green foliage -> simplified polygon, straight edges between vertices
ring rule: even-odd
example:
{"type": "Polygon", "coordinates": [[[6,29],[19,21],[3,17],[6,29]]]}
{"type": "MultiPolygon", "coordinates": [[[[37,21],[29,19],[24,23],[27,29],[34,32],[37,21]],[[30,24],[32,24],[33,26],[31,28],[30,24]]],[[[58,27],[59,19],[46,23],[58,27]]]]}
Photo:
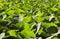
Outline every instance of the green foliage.
{"type": "Polygon", "coordinates": [[[32,31],[26,29],[22,31],[21,32],[22,36],[26,38],[33,37],[35,38],[36,36],[32,31]]]}
{"type": "MultiPolygon", "coordinates": [[[[42,37],[42,39],[44,39],[48,37],[57,32],[58,32],[58,28],[60,28],[60,0],[0,0],[0,33],[4,32],[6,35],[2,38],[4,39],[8,39],[6,38],[11,39],[9,38],[14,39],[18,39],[31,38],[42,37]],[[40,29],[39,26],[36,25],[39,23],[41,22],[40,29]],[[54,17],[53,18],[51,16],[51,14],[54,14],[54,17]],[[37,29],[38,31],[37,35],[36,33],[35,35],[37,29]],[[51,21],[48,20],[51,18],[51,21]],[[37,28],[38,26],[39,30],[37,28]],[[33,24],[36,23],[35,25],[33,24]],[[4,16],[5,15],[7,16],[4,16]]],[[[53,39],[57,39],[60,37],[57,36],[55,37],[51,38],[53,39]]]]}
{"type": "Polygon", "coordinates": [[[17,36],[15,30],[9,30],[8,32],[10,36],[18,37],[17,36]]]}
{"type": "Polygon", "coordinates": [[[54,37],[51,39],[60,39],[58,37],[54,37]]]}

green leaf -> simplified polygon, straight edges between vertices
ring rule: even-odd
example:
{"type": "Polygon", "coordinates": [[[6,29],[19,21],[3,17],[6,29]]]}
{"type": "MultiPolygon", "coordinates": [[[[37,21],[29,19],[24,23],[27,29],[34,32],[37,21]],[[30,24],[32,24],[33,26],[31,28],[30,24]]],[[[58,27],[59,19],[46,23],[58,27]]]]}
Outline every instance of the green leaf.
{"type": "Polygon", "coordinates": [[[43,22],[42,25],[43,27],[48,28],[52,26],[58,27],[57,26],[55,23],[49,23],[43,22]]]}
{"type": "Polygon", "coordinates": [[[58,37],[54,37],[51,39],[60,39],[58,37]]]}
{"type": "Polygon", "coordinates": [[[21,30],[21,35],[26,38],[31,37],[36,37],[36,36],[32,31],[28,30],[23,30],[22,32],[21,30]]]}
{"type": "Polygon", "coordinates": [[[19,13],[23,12],[25,11],[21,9],[17,9],[17,14],[21,14],[19,13]]]}
{"type": "Polygon", "coordinates": [[[21,34],[17,34],[17,38],[22,39],[24,39],[19,35],[21,34]]]}
{"type": "Polygon", "coordinates": [[[24,20],[22,21],[26,22],[30,22],[31,20],[31,16],[26,16],[24,20]]]}
{"type": "Polygon", "coordinates": [[[38,11],[38,16],[40,17],[44,15],[44,12],[42,12],[38,11]]]}
{"type": "Polygon", "coordinates": [[[35,19],[36,22],[40,22],[44,20],[42,17],[37,16],[35,19]]]}
{"type": "Polygon", "coordinates": [[[25,23],[24,25],[24,29],[30,29],[29,26],[29,24],[25,23]]]}
{"type": "Polygon", "coordinates": [[[41,34],[43,30],[41,28],[38,32],[39,36],[41,34]]]}
{"type": "Polygon", "coordinates": [[[42,31],[41,35],[45,37],[48,37],[52,35],[46,32],[47,31],[42,31]]]}
{"type": "Polygon", "coordinates": [[[54,7],[50,9],[53,11],[57,11],[58,9],[59,8],[54,8],[54,7]]]}
{"type": "Polygon", "coordinates": [[[9,15],[14,15],[15,11],[14,10],[10,10],[6,13],[9,15]]]}
{"type": "Polygon", "coordinates": [[[17,37],[15,30],[9,30],[8,32],[10,36],[17,37]]]}

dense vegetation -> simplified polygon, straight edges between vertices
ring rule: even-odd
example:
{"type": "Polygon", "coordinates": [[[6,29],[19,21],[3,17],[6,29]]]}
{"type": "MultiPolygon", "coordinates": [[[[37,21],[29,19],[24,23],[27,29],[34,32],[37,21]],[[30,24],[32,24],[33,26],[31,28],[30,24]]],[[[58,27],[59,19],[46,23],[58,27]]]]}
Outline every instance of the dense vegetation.
{"type": "Polygon", "coordinates": [[[36,38],[40,38],[41,37],[43,39],[59,39],[60,37],[60,32],[59,34],[60,29],[60,0],[0,0],[0,33],[5,33],[4,37],[2,38],[5,39],[23,39],[36,38]],[[58,34],[56,34],[57,32],[58,34]],[[54,37],[51,37],[52,36],[54,37]]]}

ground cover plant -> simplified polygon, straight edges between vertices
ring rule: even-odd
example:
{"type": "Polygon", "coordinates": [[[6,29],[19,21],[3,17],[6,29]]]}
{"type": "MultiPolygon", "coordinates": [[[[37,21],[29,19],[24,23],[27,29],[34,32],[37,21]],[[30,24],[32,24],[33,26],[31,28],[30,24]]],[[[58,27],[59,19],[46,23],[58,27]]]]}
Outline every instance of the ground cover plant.
{"type": "Polygon", "coordinates": [[[0,0],[0,39],[60,39],[60,0],[0,0]]]}

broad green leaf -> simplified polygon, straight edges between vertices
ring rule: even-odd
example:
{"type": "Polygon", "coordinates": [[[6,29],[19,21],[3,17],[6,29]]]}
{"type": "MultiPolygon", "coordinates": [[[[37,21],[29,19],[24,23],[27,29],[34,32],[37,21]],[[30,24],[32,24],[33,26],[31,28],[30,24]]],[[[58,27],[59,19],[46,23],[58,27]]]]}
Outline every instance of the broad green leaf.
{"type": "Polygon", "coordinates": [[[30,29],[29,26],[29,24],[25,23],[24,25],[24,29],[30,29]]]}
{"type": "Polygon", "coordinates": [[[21,35],[22,35],[26,38],[32,37],[36,37],[36,36],[32,31],[28,30],[23,30],[22,32],[21,30],[21,35]]]}
{"type": "Polygon", "coordinates": [[[24,22],[18,22],[20,23],[16,23],[15,26],[18,28],[22,28],[23,27],[24,29],[24,22]]]}
{"type": "Polygon", "coordinates": [[[45,20],[41,17],[37,16],[35,19],[36,22],[39,22],[45,20]]]}
{"type": "Polygon", "coordinates": [[[31,16],[26,16],[24,20],[24,22],[30,22],[31,20],[31,16]]]}
{"type": "Polygon", "coordinates": [[[17,9],[17,14],[21,14],[19,13],[23,12],[25,11],[21,9],[17,9]]]}
{"type": "Polygon", "coordinates": [[[54,7],[50,9],[53,11],[57,11],[58,9],[59,8],[54,8],[54,7]]]}
{"type": "Polygon", "coordinates": [[[44,28],[48,28],[52,26],[58,27],[57,26],[57,25],[53,23],[48,23],[44,22],[43,24],[42,22],[42,26],[46,27],[44,28]]]}
{"type": "Polygon", "coordinates": [[[15,31],[16,30],[9,30],[8,32],[10,36],[17,37],[17,35],[15,31]]]}
{"type": "Polygon", "coordinates": [[[44,12],[42,12],[38,11],[38,16],[40,17],[44,15],[44,12]]]}
{"type": "Polygon", "coordinates": [[[15,11],[14,10],[10,10],[6,13],[9,15],[14,15],[15,11]]]}

